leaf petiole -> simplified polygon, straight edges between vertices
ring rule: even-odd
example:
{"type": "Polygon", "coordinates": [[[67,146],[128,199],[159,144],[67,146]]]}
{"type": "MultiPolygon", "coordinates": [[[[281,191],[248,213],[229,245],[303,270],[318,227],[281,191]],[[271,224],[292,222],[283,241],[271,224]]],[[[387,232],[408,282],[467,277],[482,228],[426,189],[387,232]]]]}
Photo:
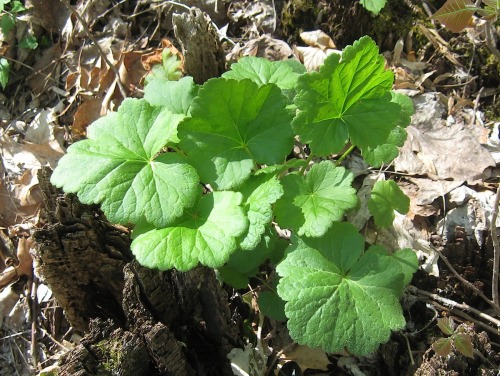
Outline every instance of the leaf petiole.
{"type": "Polygon", "coordinates": [[[336,166],[340,166],[341,162],[354,150],[355,146],[356,145],[351,145],[342,155],[336,163],[336,166]]]}

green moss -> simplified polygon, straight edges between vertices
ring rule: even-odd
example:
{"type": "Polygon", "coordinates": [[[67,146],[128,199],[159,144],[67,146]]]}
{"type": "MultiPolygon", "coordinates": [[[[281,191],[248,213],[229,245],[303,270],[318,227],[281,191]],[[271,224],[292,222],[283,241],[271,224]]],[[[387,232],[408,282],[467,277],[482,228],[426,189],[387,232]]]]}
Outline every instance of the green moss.
{"type": "Polygon", "coordinates": [[[312,30],[312,26],[319,11],[317,2],[310,0],[293,0],[286,3],[283,9],[281,17],[281,23],[282,33],[287,36],[289,42],[296,43],[300,40],[300,32],[305,30],[308,31],[312,30]]]}
{"type": "Polygon", "coordinates": [[[94,345],[98,356],[100,358],[103,360],[101,364],[105,371],[109,372],[113,372],[118,368],[121,363],[121,350],[122,346],[120,342],[114,341],[107,339],[101,341],[94,345]]]}

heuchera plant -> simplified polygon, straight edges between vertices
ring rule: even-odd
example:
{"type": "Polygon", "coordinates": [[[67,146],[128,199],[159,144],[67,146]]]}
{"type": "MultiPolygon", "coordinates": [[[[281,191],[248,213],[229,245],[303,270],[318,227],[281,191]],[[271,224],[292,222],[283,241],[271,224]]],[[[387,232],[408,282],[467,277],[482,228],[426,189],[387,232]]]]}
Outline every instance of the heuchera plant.
{"type": "MultiPolygon", "coordinates": [[[[330,55],[319,72],[307,73],[301,64],[293,60],[276,62],[250,57],[243,58],[226,73],[198,87],[190,76],[171,82],[160,74],[146,86],[144,99],[126,99],[116,112],[99,119],[88,128],[87,139],[71,145],[52,175],[52,184],[76,194],[84,204],[98,203],[111,222],[134,226],[132,252],[140,263],[151,268],[186,271],[200,264],[216,269],[223,280],[238,288],[244,287],[267,258],[277,265],[276,287],[262,296],[262,306],[281,307],[272,303],[279,297],[286,302],[284,310],[291,336],[298,342],[330,351],[347,350],[354,354],[367,354],[389,339],[391,331],[401,329],[405,324],[399,299],[419,263],[410,248],[391,253],[378,244],[365,249],[365,239],[353,225],[344,221],[344,214],[358,207],[357,191],[352,187],[353,173],[338,164],[356,146],[370,166],[378,167],[393,160],[404,142],[413,107],[409,98],[391,91],[394,75],[384,68],[384,61],[375,43],[368,37],[363,37],[338,55],[330,55]],[[306,160],[290,158],[295,142],[308,145],[310,154],[306,160]],[[277,234],[276,228],[291,230],[291,239],[282,239],[277,234]],[[344,152],[336,162],[332,157],[344,152]]],[[[368,206],[378,226],[391,226],[395,211],[406,214],[410,203],[394,181],[380,181],[374,186],[368,206]]],[[[282,318],[278,311],[270,314],[282,318]]]]}

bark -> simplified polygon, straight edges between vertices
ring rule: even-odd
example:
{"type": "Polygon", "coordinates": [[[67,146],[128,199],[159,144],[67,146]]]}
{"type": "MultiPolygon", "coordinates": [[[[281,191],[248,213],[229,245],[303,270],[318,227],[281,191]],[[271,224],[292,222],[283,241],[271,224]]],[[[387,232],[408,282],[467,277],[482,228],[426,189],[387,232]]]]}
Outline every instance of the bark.
{"type": "Polygon", "coordinates": [[[182,48],[182,52],[185,58],[185,65],[184,67],[186,74],[192,76],[194,80],[197,84],[202,84],[209,79],[214,77],[218,77],[224,72],[225,62],[224,52],[221,47],[217,32],[208,15],[196,8],[191,8],[190,12],[177,15],[173,14],[174,33],[182,48]]]}

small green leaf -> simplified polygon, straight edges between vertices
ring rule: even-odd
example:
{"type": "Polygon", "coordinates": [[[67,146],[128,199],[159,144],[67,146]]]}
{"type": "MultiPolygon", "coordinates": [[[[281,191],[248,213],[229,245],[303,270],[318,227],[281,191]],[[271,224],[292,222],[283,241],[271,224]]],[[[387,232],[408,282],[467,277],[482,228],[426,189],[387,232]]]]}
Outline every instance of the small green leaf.
{"type": "Polygon", "coordinates": [[[8,60],[4,58],[0,58],[0,85],[1,85],[3,89],[5,89],[8,83],[9,78],[10,66],[8,60]]]}
{"type": "Polygon", "coordinates": [[[179,58],[177,54],[174,54],[170,48],[164,48],[162,52],[162,65],[164,72],[165,70],[166,75],[169,80],[179,80],[182,74],[182,62],[179,58]]]}
{"type": "Polygon", "coordinates": [[[447,356],[451,353],[452,349],[452,341],[451,337],[447,337],[449,338],[440,338],[433,343],[432,346],[433,350],[439,355],[443,357],[447,356]]]}
{"type": "Polygon", "coordinates": [[[193,208],[187,209],[183,217],[169,227],[156,229],[140,235],[133,240],[131,247],[133,253],[139,262],[146,267],[164,270],[175,268],[181,271],[186,271],[196,267],[198,263],[213,268],[219,268],[228,260],[230,255],[237,249],[237,239],[248,229],[248,221],[241,206],[242,194],[234,192],[212,192],[214,193],[202,196],[197,204],[193,208]]]}
{"type": "Polygon", "coordinates": [[[258,85],[247,79],[239,81],[220,78],[207,81],[200,90],[191,107],[191,117],[184,120],[179,126],[180,146],[188,155],[191,162],[197,169],[203,182],[209,183],[219,190],[230,189],[242,184],[250,175],[255,163],[270,165],[283,162],[293,146],[293,132],[290,125],[291,117],[285,106],[284,98],[276,85],[272,84],[258,85]]]}
{"type": "Polygon", "coordinates": [[[51,178],[52,183],[70,193],[77,193],[81,201],[86,204],[101,203],[101,207],[110,221],[125,224],[146,221],[158,227],[164,227],[182,215],[185,208],[193,206],[200,194],[199,179],[194,168],[185,162],[181,156],[171,153],[157,155],[171,138],[176,126],[176,117],[167,110],[150,106],[145,100],[127,99],[120,106],[117,113],[112,113],[98,120],[88,127],[87,133],[88,139],[75,143],[68,148],[68,154],[61,159],[51,178]]]}
{"type": "Polygon", "coordinates": [[[12,29],[15,25],[15,17],[8,13],[6,13],[1,16],[0,21],[0,28],[2,32],[2,33],[5,37],[12,29]]]}
{"type": "MultiPolygon", "coordinates": [[[[239,290],[247,288],[249,281],[249,277],[245,274],[238,271],[227,265],[224,265],[216,270],[216,274],[219,281],[223,282],[232,287],[239,290]]],[[[240,250],[238,250],[230,256],[232,256],[240,250]]]]}
{"type": "Polygon", "coordinates": [[[401,109],[400,118],[398,124],[400,127],[405,128],[411,123],[411,117],[414,113],[414,108],[412,99],[404,94],[398,93],[391,91],[391,95],[392,97],[391,102],[394,103],[399,104],[401,109]]]}
{"type": "Polygon", "coordinates": [[[267,226],[271,221],[273,217],[272,205],[283,195],[283,189],[278,179],[274,176],[260,174],[262,175],[253,176],[242,185],[239,190],[244,196],[244,203],[250,225],[247,233],[240,243],[240,247],[244,250],[250,250],[254,248],[259,244],[261,237],[267,226]]]}
{"type": "Polygon", "coordinates": [[[30,49],[33,50],[37,48],[38,47],[38,43],[36,38],[32,35],[28,35],[27,37],[23,39],[19,45],[20,48],[30,49]]]}
{"type": "Polygon", "coordinates": [[[398,126],[391,130],[387,140],[383,144],[379,145],[374,148],[370,147],[364,147],[360,148],[364,160],[371,166],[377,168],[384,164],[388,164],[394,160],[399,154],[399,147],[402,147],[407,137],[407,133],[405,129],[399,126],[398,126]]]}
{"type": "Polygon", "coordinates": [[[369,250],[363,254],[364,239],[350,223],[333,223],[332,227],[322,238],[292,238],[292,244],[286,258],[277,267],[278,274],[282,277],[278,286],[278,293],[286,302],[285,311],[291,336],[299,343],[314,347],[321,347],[328,352],[337,352],[345,349],[356,355],[364,355],[376,350],[380,343],[386,342],[389,338],[391,331],[401,329],[406,324],[399,301],[404,285],[400,264],[394,258],[369,250]]]}
{"type": "Polygon", "coordinates": [[[277,164],[265,167],[255,172],[255,175],[266,174],[274,174],[278,175],[283,173],[289,170],[293,170],[297,171],[307,165],[307,161],[302,159],[297,159],[293,158],[288,160],[282,164],[277,164]]]}
{"type": "Polygon", "coordinates": [[[360,147],[363,157],[370,166],[378,168],[383,164],[388,164],[394,160],[399,154],[399,147],[402,147],[407,137],[407,133],[405,129],[411,122],[411,117],[414,113],[413,102],[408,96],[391,91],[392,98],[391,102],[399,105],[401,110],[400,115],[400,119],[397,126],[391,130],[387,139],[387,140],[375,147],[366,146],[364,147],[360,147]]]}
{"type": "Polygon", "coordinates": [[[336,54],[329,55],[320,71],[300,76],[298,80],[295,102],[299,111],[293,122],[293,127],[303,143],[307,143],[315,155],[324,156],[339,152],[350,139],[353,144],[360,147],[375,147],[386,141],[390,132],[401,119],[401,106],[393,102],[390,92],[394,78],[393,73],[385,69],[385,63],[375,43],[368,37],[364,37],[344,49],[342,57],[336,54]]]}
{"type": "Polygon", "coordinates": [[[378,15],[381,10],[383,9],[386,4],[386,0],[360,0],[361,5],[367,10],[374,14],[374,15],[378,15]]]}
{"type": "Polygon", "coordinates": [[[354,175],[342,167],[337,167],[330,161],[323,161],[313,166],[306,176],[291,174],[286,176],[281,180],[284,187],[284,195],[275,205],[275,214],[279,225],[283,228],[290,228],[298,231],[298,235],[317,237],[322,236],[332,224],[333,222],[341,220],[346,210],[354,208],[357,204],[356,190],[350,186],[354,175]]]}
{"type": "Polygon", "coordinates": [[[23,11],[26,10],[26,9],[21,2],[16,0],[17,1],[13,1],[12,4],[11,13],[18,13],[23,11]]]}
{"type": "Polygon", "coordinates": [[[409,209],[410,201],[408,197],[404,194],[395,181],[390,180],[388,181],[378,181],[373,187],[370,200],[368,202],[368,207],[374,218],[376,224],[380,227],[390,227],[395,217],[394,210],[395,210],[402,214],[406,214],[409,209]]]}
{"type": "Polygon", "coordinates": [[[3,12],[6,4],[10,3],[10,0],[0,0],[0,12],[3,12]]]}
{"type": "Polygon", "coordinates": [[[261,313],[266,316],[278,321],[285,321],[287,318],[285,314],[285,303],[275,292],[271,291],[261,291],[258,296],[257,302],[261,313]]]}
{"type": "Polygon", "coordinates": [[[473,14],[481,9],[474,6],[473,2],[466,0],[447,0],[445,4],[441,8],[436,11],[432,17],[436,19],[446,26],[449,29],[454,32],[459,32],[468,26],[473,14]]]}
{"type": "Polygon", "coordinates": [[[453,334],[455,330],[455,324],[452,318],[450,317],[445,317],[441,318],[437,318],[437,324],[439,328],[444,334],[449,336],[453,334]]]}
{"type": "Polygon", "coordinates": [[[472,341],[470,336],[466,333],[455,333],[452,337],[455,349],[463,355],[470,358],[474,358],[474,351],[472,341]]]}

